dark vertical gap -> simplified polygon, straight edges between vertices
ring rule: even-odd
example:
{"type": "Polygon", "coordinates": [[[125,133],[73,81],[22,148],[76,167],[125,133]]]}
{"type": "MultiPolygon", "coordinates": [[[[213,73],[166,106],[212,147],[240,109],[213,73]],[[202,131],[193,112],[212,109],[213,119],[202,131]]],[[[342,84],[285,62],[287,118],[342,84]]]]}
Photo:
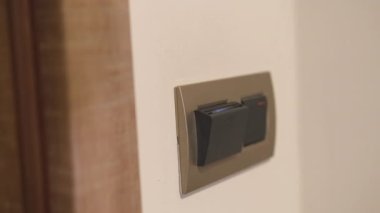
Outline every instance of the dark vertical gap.
{"type": "Polygon", "coordinates": [[[49,182],[48,159],[47,155],[48,151],[47,145],[48,146],[45,136],[46,135],[45,128],[45,124],[43,116],[44,111],[44,107],[42,91],[43,87],[42,86],[43,82],[41,80],[39,76],[40,64],[40,60],[38,49],[37,50],[38,44],[38,36],[36,32],[37,22],[33,5],[34,1],[32,0],[29,6],[30,17],[31,29],[33,36],[33,47],[32,51],[34,56],[35,66],[35,71],[34,75],[36,83],[36,100],[38,104],[37,110],[40,127],[41,149],[42,154],[41,156],[43,164],[42,173],[43,171],[44,186],[43,190],[45,202],[44,203],[45,213],[51,213],[50,209],[49,192],[50,180],[49,182]]]}
{"type": "Polygon", "coordinates": [[[69,112],[67,88],[67,72],[65,60],[65,41],[63,25],[62,0],[33,0],[31,4],[31,14],[35,38],[35,50],[37,71],[36,78],[39,83],[37,88],[38,92],[37,97],[40,104],[40,118],[42,127],[44,159],[46,163],[45,170],[45,176],[49,187],[45,187],[47,198],[47,207],[51,213],[56,212],[70,213],[74,212],[74,185],[73,176],[72,153],[71,145],[69,137],[69,112]],[[67,189],[62,193],[62,188],[67,189]],[[66,171],[62,174],[61,170],[66,171]]]}
{"type": "Polygon", "coordinates": [[[12,45],[13,77],[15,94],[15,103],[17,115],[18,138],[20,149],[20,157],[23,186],[23,200],[25,212],[32,213],[47,213],[46,208],[46,181],[44,172],[45,168],[44,155],[42,147],[41,132],[41,127],[39,117],[39,109],[37,85],[36,72],[36,64],[34,52],[34,38],[32,25],[30,1],[26,0],[14,0],[8,1],[10,28],[10,38],[12,45]]]}
{"type": "Polygon", "coordinates": [[[15,94],[13,82],[13,75],[11,43],[10,39],[11,39],[8,1],[2,0],[0,2],[0,57],[0,85],[0,96],[0,182],[0,212],[11,213],[24,213],[23,198],[23,186],[21,173],[20,150],[18,142],[15,103],[15,94]]]}

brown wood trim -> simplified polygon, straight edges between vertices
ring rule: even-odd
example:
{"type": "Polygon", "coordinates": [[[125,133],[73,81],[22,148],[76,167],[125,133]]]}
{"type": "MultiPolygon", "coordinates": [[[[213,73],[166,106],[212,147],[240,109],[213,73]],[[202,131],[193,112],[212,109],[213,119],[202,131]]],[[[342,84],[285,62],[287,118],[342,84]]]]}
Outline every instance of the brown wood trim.
{"type": "Polygon", "coordinates": [[[13,75],[16,98],[16,105],[18,125],[18,137],[20,149],[21,162],[23,181],[23,187],[24,205],[26,213],[43,213],[47,212],[47,198],[46,194],[47,180],[45,176],[44,152],[41,134],[42,131],[39,112],[41,106],[39,102],[35,48],[35,41],[33,29],[31,4],[29,0],[11,0],[9,4],[11,36],[12,45],[13,75]]]}
{"type": "Polygon", "coordinates": [[[40,213],[81,213],[126,212],[137,213],[141,212],[135,110],[133,82],[128,0],[91,1],[83,0],[13,0],[9,2],[14,63],[14,79],[18,110],[19,136],[24,185],[25,212],[40,213]]]}
{"type": "Polygon", "coordinates": [[[20,157],[17,133],[17,129],[15,105],[15,97],[12,76],[13,68],[12,70],[11,50],[8,14],[9,10],[7,2],[4,0],[0,0],[0,212],[5,213],[23,213],[22,180],[21,176],[20,157]]]}

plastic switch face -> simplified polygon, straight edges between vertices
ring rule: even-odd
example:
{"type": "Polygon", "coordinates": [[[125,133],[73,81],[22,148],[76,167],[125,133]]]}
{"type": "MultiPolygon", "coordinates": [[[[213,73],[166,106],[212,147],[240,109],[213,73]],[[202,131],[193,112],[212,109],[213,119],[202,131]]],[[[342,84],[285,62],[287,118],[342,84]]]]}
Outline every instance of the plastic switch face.
{"type": "Polygon", "coordinates": [[[271,78],[269,72],[260,73],[212,81],[179,86],[175,90],[178,148],[181,194],[187,194],[234,173],[268,159],[274,154],[275,138],[275,104],[271,78]]]}
{"type": "Polygon", "coordinates": [[[227,101],[205,107],[201,107],[197,110],[195,112],[197,139],[197,162],[198,166],[203,166],[212,162],[226,158],[242,151],[242,147],[254,144],[265,140],[267,119],[267,100],[265,96],[261,94],[248,97],[242,99],[242,103],[233,102],[227,103],[227,101]]]}
{"type": "Polygon", "coordinates": [[[242,99],[242,103],[246,106],[248,107],[248,121],[245,142],[244,144],[245,146],[257,143],[264,140],[265,139],[267,122],[267,100],[265,96],[263,95],[257,95],[245,98],[242,99]]]}
{"type": "Polygon", "coordinates": [[[211,107],[201,108],[195,111],[197,138],[197,148],[198,152],[197,163],[200,166],[222,159],[237,153],[241,152],[245,140],[247,120],[248,108],[245,106],[235,102],[230,103],[220,104],[211,107]]]}

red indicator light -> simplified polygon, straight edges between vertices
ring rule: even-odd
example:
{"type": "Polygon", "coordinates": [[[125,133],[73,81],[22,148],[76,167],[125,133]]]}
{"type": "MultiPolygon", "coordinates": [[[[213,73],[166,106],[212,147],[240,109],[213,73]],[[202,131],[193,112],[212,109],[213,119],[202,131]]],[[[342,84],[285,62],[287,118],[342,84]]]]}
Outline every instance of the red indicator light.
{"type": "Polygon", "coordinates": [[[259,101],[259,103],[258,101],[256,105],[260,107],[262,107],[266,106],[266,101],[259,101]]]}

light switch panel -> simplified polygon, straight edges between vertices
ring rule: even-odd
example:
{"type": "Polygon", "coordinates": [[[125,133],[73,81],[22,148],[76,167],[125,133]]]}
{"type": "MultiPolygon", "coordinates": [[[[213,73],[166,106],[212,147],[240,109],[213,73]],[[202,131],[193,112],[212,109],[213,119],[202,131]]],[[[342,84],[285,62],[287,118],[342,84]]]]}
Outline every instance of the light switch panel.
{"type": "Polygon", "coordinates": [[[179,162],[181,195],[184,195],[241,170],[249,167],[271,157],[274,153],[275,137],[275,105],[271,77],[269,72],[260,73],[212,81],[179,86],[175,88],[175,95],[179,162]]]}
{"type": "Polygon", "coordinates": [[[234,102],[227,103],[217,104],[211,107],[201,107],[195,111],[196,128],[197,136],[197,158],[198,166],[204,166],[214,162],[228,157],[241,152],[246,136],[246,128],[248,120],[248,113],[249,111],[247,106],[234,102]]]}
{"type": "Polygon", "coordinates": [[[251,96],[242,99],[242,103],[248,108],[248,115],[247,113],[248,120],[245,141],[244,145],[246,146],[254,144],[259,142],[264,141],[266,133],[267,119],[267,100],[265,95],[261,94],[251,96]]]}

